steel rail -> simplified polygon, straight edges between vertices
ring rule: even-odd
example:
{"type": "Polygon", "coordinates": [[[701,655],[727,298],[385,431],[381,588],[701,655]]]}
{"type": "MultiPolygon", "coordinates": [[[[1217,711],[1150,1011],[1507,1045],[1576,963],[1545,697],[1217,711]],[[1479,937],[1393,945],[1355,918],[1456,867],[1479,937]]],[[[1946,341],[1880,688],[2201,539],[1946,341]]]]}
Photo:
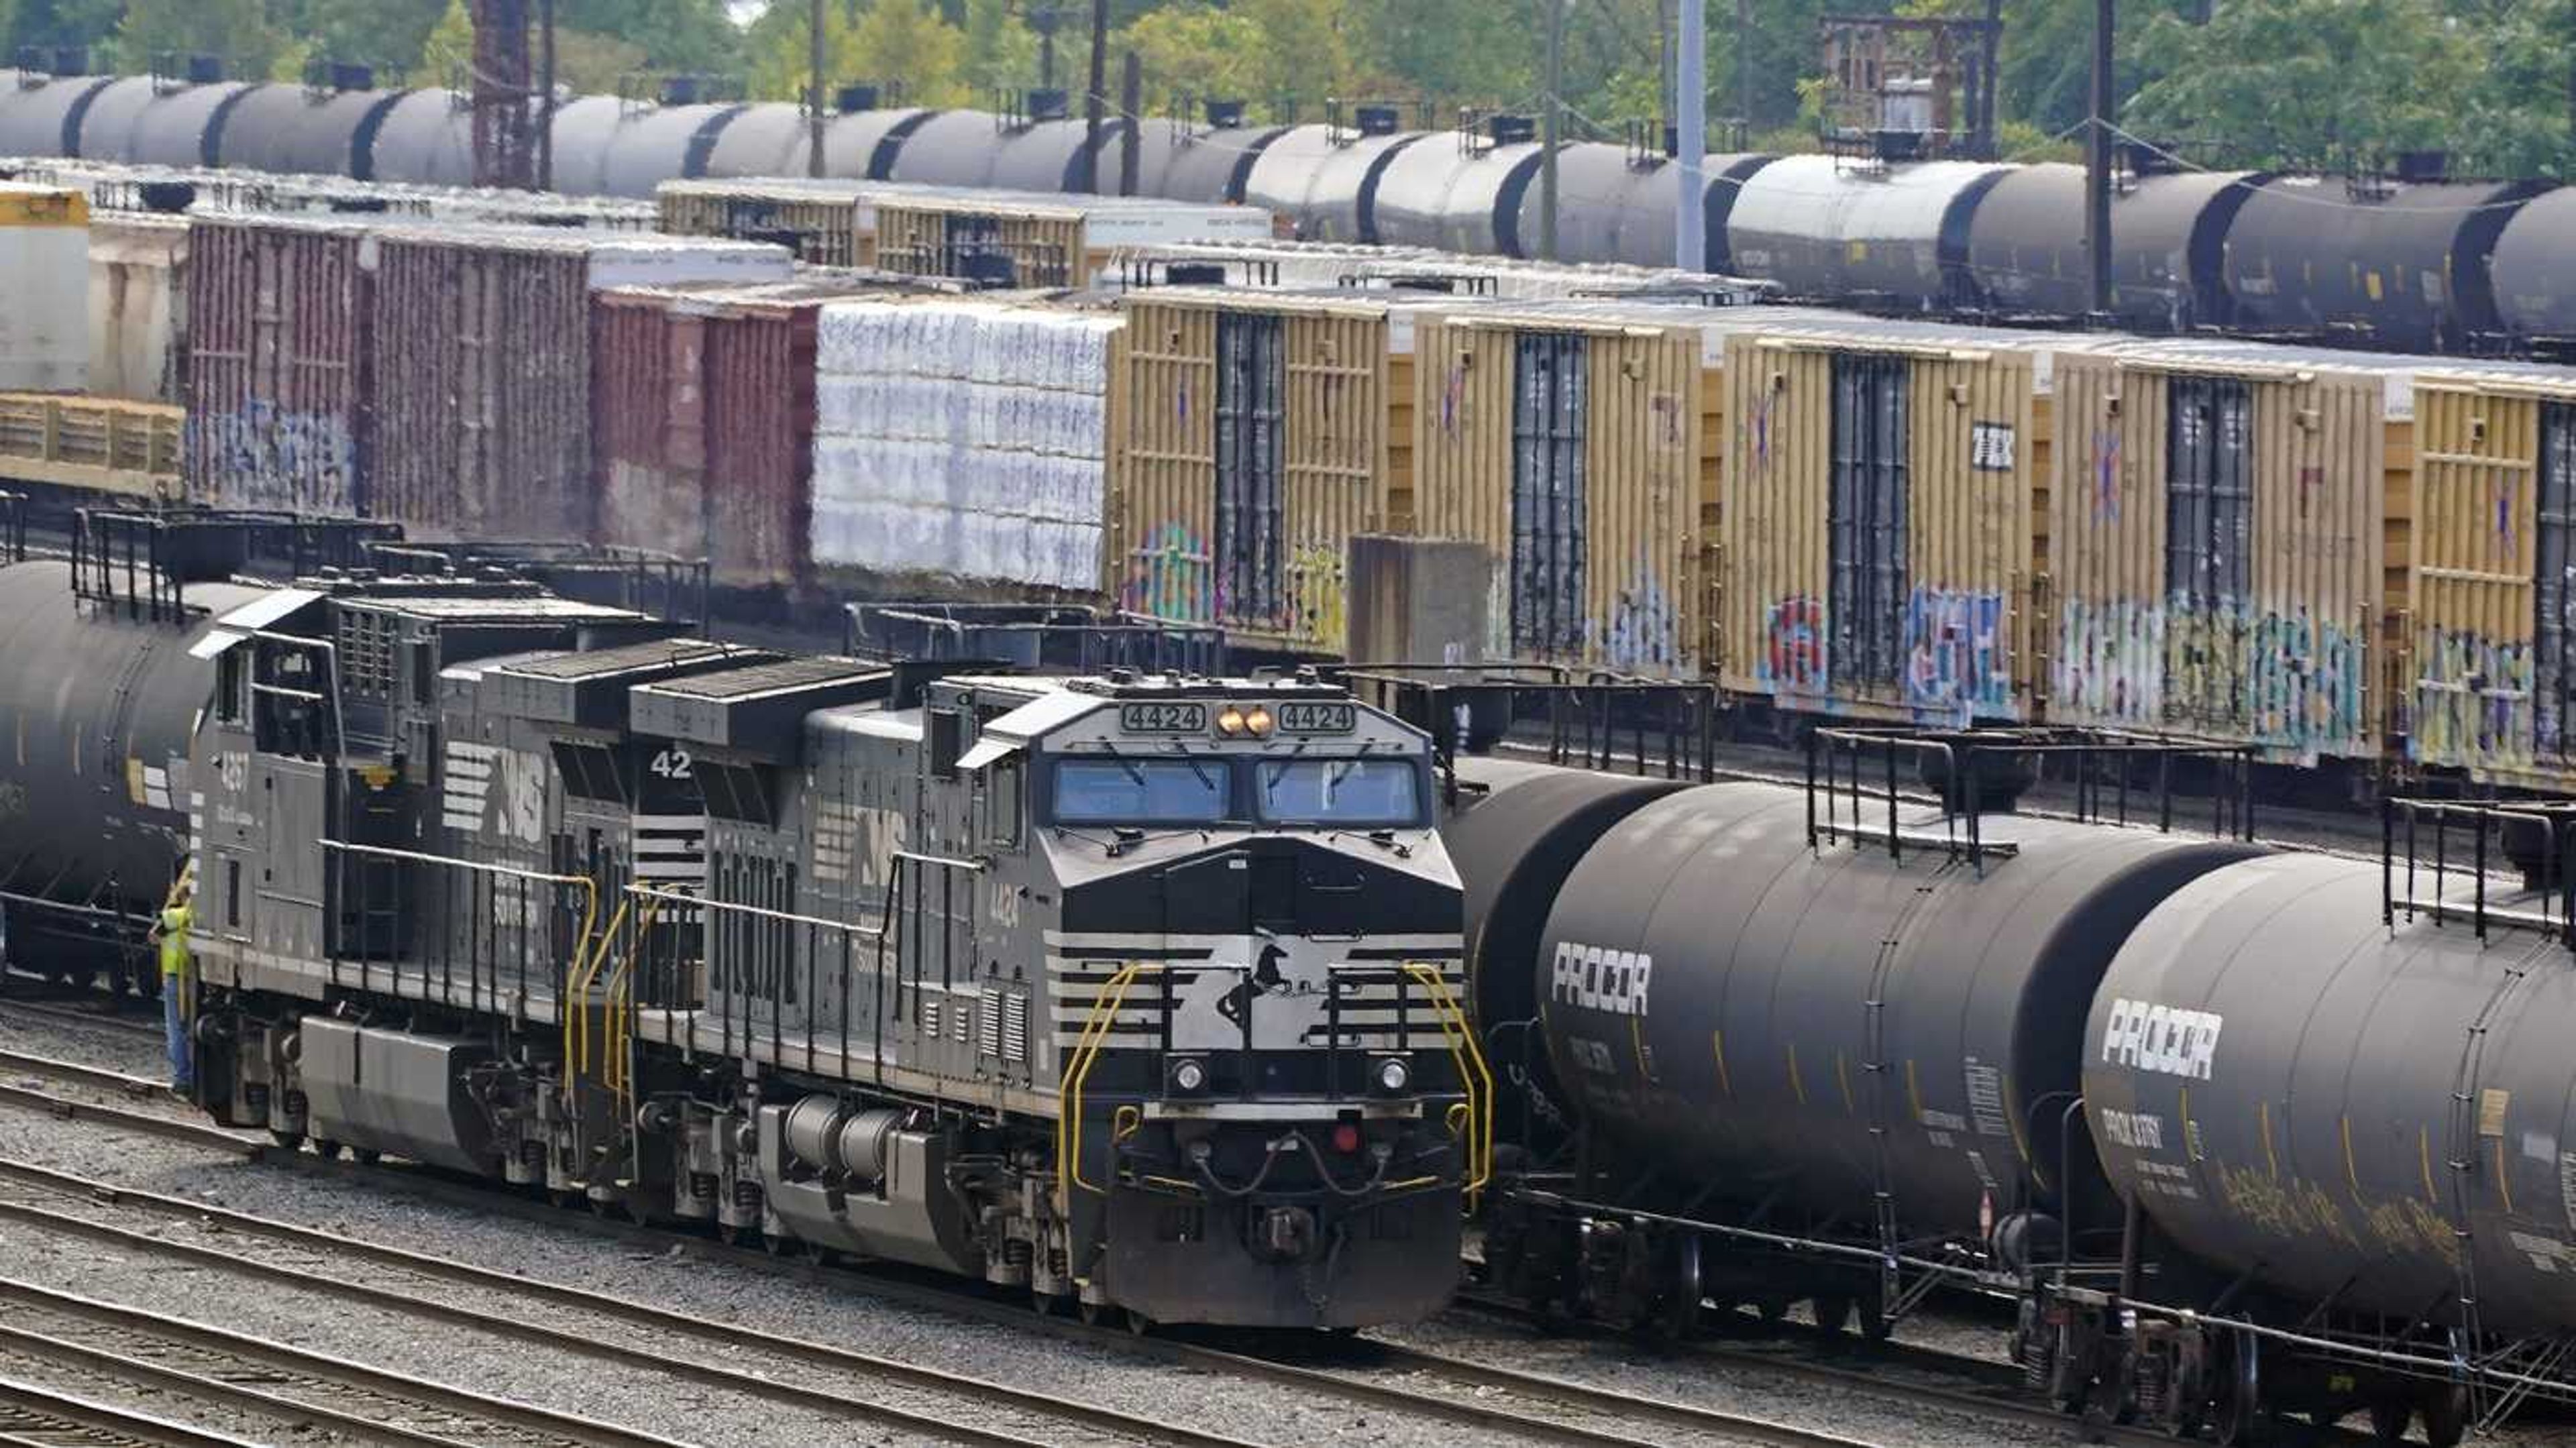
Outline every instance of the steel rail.
{"type": "Polygon", "coordinates": [[[0,1445],[19,1448],[65,1448],[71,1434],[80,1434],[102,1446],[142,1443],[158,1448],[259,1448],[250,1441],[167,1418],[73,1396],[23,1379],[0,1376],[0,1445]]]}

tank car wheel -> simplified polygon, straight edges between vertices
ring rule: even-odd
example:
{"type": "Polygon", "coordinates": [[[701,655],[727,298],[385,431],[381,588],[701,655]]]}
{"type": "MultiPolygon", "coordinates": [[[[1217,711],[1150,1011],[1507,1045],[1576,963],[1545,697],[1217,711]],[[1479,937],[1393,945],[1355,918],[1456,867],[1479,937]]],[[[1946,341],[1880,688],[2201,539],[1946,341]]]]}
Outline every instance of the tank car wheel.
{"type": "Polygon", "coordinates": [[[2212,1425],[2217,1442],[2224,1448],[2245,1448],[2265,1441],[2265,1421],[2260,1401],[2259,1361],[2248,1352],[2248,1344],[2242,1340],[2227,1344],[2225,1377],[2216,1396],[2216,1409],[2212,1425]]]}
{"type": "Polygon", "coordinates": [[[2413,1415],[2413,1405],[2408,1397],[2396,1394],[2386,1394],[2370,1400],[2368,1411],[2374,1441],[2385,1443],[2403,1442],[2413,1415]]]}
{"type": "Polygon", "coordinates": [[[1893,1323],[1886,1315],[1879,1299],[1874,1296],[1863,1296],[1856,1301],[1858,1331],[1864,1339],[1874,1344],[1886,1342],[1892,1331],[1893,1323]]]}
{"type": "Polygon", "coordinates": [[[2465,1437],[2469,1423],[2467,1399],[2463,1390],[2454,1385],[2428,1389],[2417,1403],[2423,1425],[2425,1439],[2430,1448],[2455,1448],[2465,1437]]]}
{"type": "Polygon", "coordinates": [[[1774,1297],[1765,1297],[1755,1301],[1754,1306],[1759,1320],[1767,1327],[1775,1328],[1785,1321],[1789,1305],[1787,1300],[1774,1297]]]}
{"type": "Polygon", "coordinates": [[[1854,1311],[1854,1299],[1844,1296],[1816,1297],[1812,1303],[1816,1328],[1822,1333],[1838,1335],[1846,1330],[1854,1311]]]}

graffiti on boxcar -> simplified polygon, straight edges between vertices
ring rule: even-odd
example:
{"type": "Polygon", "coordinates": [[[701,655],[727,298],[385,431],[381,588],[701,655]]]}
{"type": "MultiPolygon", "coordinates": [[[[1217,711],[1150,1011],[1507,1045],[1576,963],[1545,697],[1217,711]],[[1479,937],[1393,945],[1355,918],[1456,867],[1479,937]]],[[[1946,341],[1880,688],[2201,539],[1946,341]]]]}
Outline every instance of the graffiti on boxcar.
{"type": "Polygon", "coordinates": [[[1284,634],[1300,644],[1342,647],[1346,637],[1347,565],[1345,551],[1328,543],[1304,543],[1291,548],[1286,570],[1284,634]]]}
{"type": "Polygon", "coordinates": [[[2533,689],[2533,655],[2528,643],[2497,643],[2474,633],[2427,627],[2419,631],[2417,642],[2418,675],[2408,752],[2420,762],[2480,767],[2520,767],[2531,763],[2537,743],[2530,725],[2529,703],[2533,689]]]}
{"type": "Polygon", "coordinates": [[[2052,701],[2098,723],[2151,724],[2161,717],[2164,674],[2164,610],[2123,601],[2104,602],[2070,595],[2060,601],[2056,655],[2051,678],[2052,701]]]}
{"type": "Polygon", "coordinates": [[[1764,648],[1756,667],[1756,680],[1780,694],[1821,693],[1825,687],[1827,664],[1827,621],[1823,600],[1796,594],[1771,604],[1766,613],[1764,648]]]}
{"type": "Polygon", "coordinates": [[[2176,601],[2160,606],[2070,598],[2060,602],[2052,697],[2071,717],[2136,726],[2176,726],[2238,739],[2309,761],[2324,754],[2353,754],[2365,748],[2372,728],[2366,716],[2368,641],[2353,628],[2319,620],[2302,610],[2201,609],[2176,601]]]}
{"type": "Polygon", "coordinates": [[[1149,531],[1146,541],[1132,552],[1120,603],[1127,612],[1178,622],[1212,622],[1222,604],[1215,594],[1211,557],[1207,544],[1181,522],[1167,522],[1149,531]]]}
{"type": "Polygon", "coordinates": [[[2009,717],[2014,710],[2007,636],[2007,601],[2000,592],[1916,587],[1909,596],[1905,621],[1905,703],[1919,715],[1964,724],[1976,718],[2009,717]]]}
{"type": "Polygon", "coordinates": [[[1631,567],[1627,583],[1619,590],[1602,636],[1607,661],[1612,668],[1632,672],[1669,672],[1679,667],[1679,629],[1676,609],[1652,562],[1641,554],[1631,567]]]}
{"type": "Polygon", "coordinates": [[[346,517],[357,513],[357,445],[345,418],[329,414],[283,412],[272,403],[255,399],[233,413],[189,416],[185,436],[193,474],[207,491],[205,501],[221,506],[267,509],[346,517]]]}

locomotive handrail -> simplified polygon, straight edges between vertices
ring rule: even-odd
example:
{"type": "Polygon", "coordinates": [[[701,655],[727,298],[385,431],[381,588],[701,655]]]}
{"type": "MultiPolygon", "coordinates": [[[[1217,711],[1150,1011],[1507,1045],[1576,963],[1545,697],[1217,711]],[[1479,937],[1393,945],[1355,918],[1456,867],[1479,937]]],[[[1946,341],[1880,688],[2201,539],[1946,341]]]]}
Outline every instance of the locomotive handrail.
{"type": "Polygon", "coordinates": [[[1169,962],[1130,961],[1106,982],[1094,1000],[1071,1059],[1065,1065],[1056,1127],[1058,1211],[1068,1210],[1075,1187],[1101,1195],[1101,1188],[1084,1179],[1077,1158],[1081,1147],[1081,1115],[1084,1086],[1105,1039],[1136,980],[1145,973],[1166,973],[1171,967],[1169,962]]]}
{"type": "Polygon", "coordinates": [[[597,941],[576,952],[566,978],[565,998],[560,1004],[565,1034],[566,1061],[572,1076],[586,1075],[589,1070],[590,1040],[586,999],[599,968],[629,912],[631,901],[621,899],[597,941]]]}
{"type": "Polygon", "coordinates": [[[1494,1085],[1491,1072],[1462,1006],[1437,970],[1424,961],[1403,961],[1404,972],[1425,986],[1468,1097],[1468,1174],[1461,1190],[1471,1201],[1492,1178],[1494,1085]]]}
{"type": "Polygon", "coordinates": [[[598,885],[591,877],[553,873],[405,849],[336,840],[323,838],[318,841],[323,850],[446,868],[468,873],[581,890],[584,902],[582,919],[573,945],[573,960],[577,963],[591,947],[598,922],[598,885]]]}
{"type": "MultiPolygon", "coordinates": [[[[652,893],[636,918],[631,942],[607,982],[602,1027],[609,1034],[612,1053],[609,1057],[606,1083],[626,1114],[632,1110],[632,984],[635,968],[663,903],[672,900],[695,901],[684,891],[666,889],[652,893]]],[[[616,939],[613,926],[609,939],[616,939]]]]}

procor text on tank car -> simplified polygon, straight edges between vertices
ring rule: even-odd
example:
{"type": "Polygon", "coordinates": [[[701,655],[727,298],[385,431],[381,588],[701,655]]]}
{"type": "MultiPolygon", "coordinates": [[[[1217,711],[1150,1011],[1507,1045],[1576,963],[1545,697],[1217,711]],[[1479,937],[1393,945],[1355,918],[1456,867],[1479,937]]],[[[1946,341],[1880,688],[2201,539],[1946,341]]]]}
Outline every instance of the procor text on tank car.
{"type": "MultiPolygon", "coordinates": [[[[1823,1325],[1879,1332],[1939,1289],[2017,1300],[2011,1348],[2032,1389],[2067,1410],[2247,1443],[2289,1414],[2327,1423],[2364,1411],[2387,1442],[2416,1424],[2438,1446],[2538,1395],[2574,1401],[2576,1202],[2575,1076],[2562,1045],[2576,1027],[2567,882],[2576,811],[2393,801],[2388,859],[2347,859],[2063,818],[1976,817],[1960,799],[1933,807],[1847,782],[1895,777],[1866,757],[1855,772],[1837,758],[1808,792],[1743,782],[1696,787],[1476,761],[1449,837],[1467,889],[1473,1009],[1507,1091],[1497,1183],[1483,1198],[1483,1278],[1498,1293],[1630,1326],[1693,1331],[1709,1304],[1778,1314],[1806,1299],[1823,1325]]],[[[1831,731],[1855,752],[2042,748],[2088,755],[2097,780],[2162,768],[2122,737],[1831,731]]]]}
{"type": "Polygon", "coordinates": [[[1040,1299],[1159,1322],[1338,1328],[1423,1318],[1445,1303],[1458,1275],[1461,1192],[1486,1169],[1486,1092],[1459,1001],[1460,890],[1433,827],[1429,742],[1420,732],[1309,679],[954,677],[672,637],[643,618],[554,598],[372,584],[275,591],[214,622],[198,649],[216,668],[195,741],[199,1100],[218,1119],[322,1146],[402,1155],[635,1212],[1026,1287],[1040,1299]]]}

